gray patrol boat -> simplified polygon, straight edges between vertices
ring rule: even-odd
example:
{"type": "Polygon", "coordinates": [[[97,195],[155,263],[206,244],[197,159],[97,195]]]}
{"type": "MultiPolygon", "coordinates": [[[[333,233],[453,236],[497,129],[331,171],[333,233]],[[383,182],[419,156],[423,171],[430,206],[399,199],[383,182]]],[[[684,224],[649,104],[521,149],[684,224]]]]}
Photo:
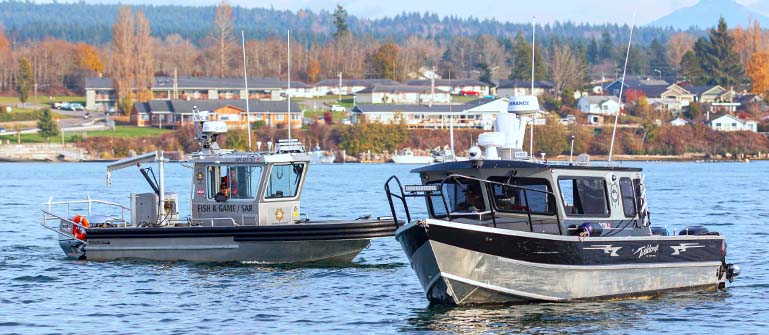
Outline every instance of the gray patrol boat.
{"type": "Polygon", "coordinates": [[[226,124],[215,121],[203,121],[206,117],[196,115],[196,129],[201,151],[190,156],[184,163],[190,164],[192,184],[190,216],[179,218],[177,193],[166,193],[164,182],[164,158],[162,152],[154,152],[115,162],[107,166],[108,184],[112,171],[130,167],[137,167],[154,192],[130,195],[130,206],[93,199],[55,202],[51,199],[43,205],[43,226],[56,232],[62,249],[69,258],[101,261],[128,258],[170,261],[289,263],[325,261],[334,262],[349,262],[370,244],[371,238],[393,236],[395,229],[390,217],[371,219],[367,216],[352,220],[333,220],[313,221],[300,211],[300,199],[311,156],[297,140],[280,140],[266,152],[235,152],[218,148],[215,137],[226,132],[226,124]],[[143,165],[157,162],[158,174],[156,179],[151,167],[143,165]]]}
{"type": "Polygon", "coordinates": [[[485,152],[476,147],[470,150],[471,160],[442,163],[416,168],[421,184],[403,186],[395,175],[386,182],[385,188],[396,225],[400,226],[395,236],[400,243],[430,302],[454,305],[502,303],[556,302],[654,296],[664,291],[723,288],[740,273],[739,266],[726,262],[726,237],[701,226],[681,227],[677,233],[662,226],[652,224],[647,204],[643,174],[640,168],[621,167],[611,164],[590,164],[588,159],[559,163],[533,159],[522,150],[524,128],[531,119],[521,109],[539,108],[536,99],[511,98],[509,113],[501,113],[497,119],[497,132],[481,134],[478,140],[485,152]],[[410,196],[426,200],[428,217],[412,219],[407,200],[410,196]],[[405,224],[401,225],[397,219],[396,205],[405,212],[405,224]]]}

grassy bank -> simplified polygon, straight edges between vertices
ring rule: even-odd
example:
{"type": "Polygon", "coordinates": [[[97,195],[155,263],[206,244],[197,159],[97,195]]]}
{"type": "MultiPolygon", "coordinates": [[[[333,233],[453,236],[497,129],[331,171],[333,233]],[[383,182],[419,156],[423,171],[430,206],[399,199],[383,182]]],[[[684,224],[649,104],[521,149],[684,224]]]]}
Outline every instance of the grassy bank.
{"type": "MultiPolygon", "coordinates": [[[[115,130],[86,131],[80,132],[64,132],[64,142],[68,143],[79,142],[84,138],[93,137],[131,138],[146,137],[150,137],[172,132],[171,130],[152,128],[135,127],[131,126],[117,126],[115,130]]],[[[45,143],[46,139],[36,133],[34,134],[21,134],[21,143],[45,143]]],[[[5,135],[0,136],[0,140],[4,141],[9,140],[13,143],[17,143],[17,138],[15,134],[5,135]]],[[[53,142],[59,143],[63,140],[61,134],[49,140],[53,142]]]]}

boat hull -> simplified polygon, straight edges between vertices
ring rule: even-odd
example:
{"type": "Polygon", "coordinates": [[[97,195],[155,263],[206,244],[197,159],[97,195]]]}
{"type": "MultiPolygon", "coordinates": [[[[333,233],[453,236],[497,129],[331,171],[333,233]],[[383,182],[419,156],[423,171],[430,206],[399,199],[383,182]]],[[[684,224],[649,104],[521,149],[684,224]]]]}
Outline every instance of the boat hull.
{"type": "Polygon", "coordinates": [[[333,223],[320,223],[272,226],[200,227],[122,228],[96,228],[88,229],[86,243],[70,240],[60,240],[60,244],[68,257],[99,261],[106,261],[120,259],[142,259],[166,261],[225,262],[235,261],[273,264],[315,262],[349,262],[370,244],[371,238],[392,236],[395,229],[392,221],[362,220],[360,221],[340,221],[333,223]]]}
{"type": "Polygon", "coordinates": [[[439,221],[430,220],[428,224],[410,224],[401,228],[396,235],[407,255],[430,301],[434,303],[457,305],[501,303],[558,302],[580,300],[600,300],[651,296],[667,291],[693,289],[718,289],[725,280],[721,251],[722,236],[694,236],[602,238],[596,237],[583,239],[560,236],[539,237],[534,234],[439,221]]]}
{"type": "Polygon", "coordinates": [[[395,155],[391,157],[391,158],[394,163],[399,164],[430,164],[434,162],[433,157],[429,156],[419,156],[399,155],[395,155]]]}

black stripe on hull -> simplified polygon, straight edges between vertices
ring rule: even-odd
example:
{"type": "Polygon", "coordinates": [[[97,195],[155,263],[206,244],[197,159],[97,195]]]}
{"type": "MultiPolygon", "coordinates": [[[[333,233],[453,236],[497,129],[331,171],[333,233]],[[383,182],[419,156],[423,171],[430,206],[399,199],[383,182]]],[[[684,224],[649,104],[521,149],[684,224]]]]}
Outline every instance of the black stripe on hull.
{"type": "Polygon", "coordinates": [[[591,238],[563,240],[531,237],[468,229],[463,229],[461,224],[447,222],[443,225],[413,226],[398,236],[408,256],[412,255],[425,238],[431,240],[461,248],[510,259],[534,263],[558,265],[594,265],[650,264],[690,262],[705,262],[722,261],[721,250],[723,237],[717,236],[710,238],[687,238],[687,236],[638,238],[591,238]]]}
{"type": "Polygon", "coordinates": [[[328,240],[363,239],[393,236],[395,231],[395,226],[392,221],[336,221],[332,223],[317,223],[271,226],[239,226],[217,227],[183,227],[149,228],[91,228],[87,230],[87,239],[146,238],[187,238],[220,237],[232,236],[236,242],[275,241],[328,240]]]}

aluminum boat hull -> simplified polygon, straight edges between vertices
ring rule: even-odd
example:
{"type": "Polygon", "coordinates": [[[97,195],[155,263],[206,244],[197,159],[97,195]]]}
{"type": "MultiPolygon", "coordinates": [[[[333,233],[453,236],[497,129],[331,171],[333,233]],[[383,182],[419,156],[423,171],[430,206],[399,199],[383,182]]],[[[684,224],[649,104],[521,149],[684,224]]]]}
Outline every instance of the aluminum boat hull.
{"type": "Polygon", "coordinates": [[[60,239],[60,245],[69,258],[105,261],[120,259],[142,259],[162,261],[227,262],[234,261],[273,264],[315,262],[349,262],[370,244],[371,238],[392,236],[395,228],[391,221],[367,220],[310,223],[276,226],[195,227],[125,228],[89,228],[86,233],[86,243],[71,239],[60,239]]]}
{"type": "Polygon", "coordinates": [[[540,234],[507,230],[436,220],[427,220],[427,224],[409,224],[400,228],[396,234],[431,303],[458,305],[497,303],[559,302],[579,300],[602,300],[651,296],[667,291],[695,289],[716,289],[724,285],[725,271],[721,250],[723,237],[714,235],[700,236],[660,236],[638,237],[591,237],[585,238],[540,234]]]}

